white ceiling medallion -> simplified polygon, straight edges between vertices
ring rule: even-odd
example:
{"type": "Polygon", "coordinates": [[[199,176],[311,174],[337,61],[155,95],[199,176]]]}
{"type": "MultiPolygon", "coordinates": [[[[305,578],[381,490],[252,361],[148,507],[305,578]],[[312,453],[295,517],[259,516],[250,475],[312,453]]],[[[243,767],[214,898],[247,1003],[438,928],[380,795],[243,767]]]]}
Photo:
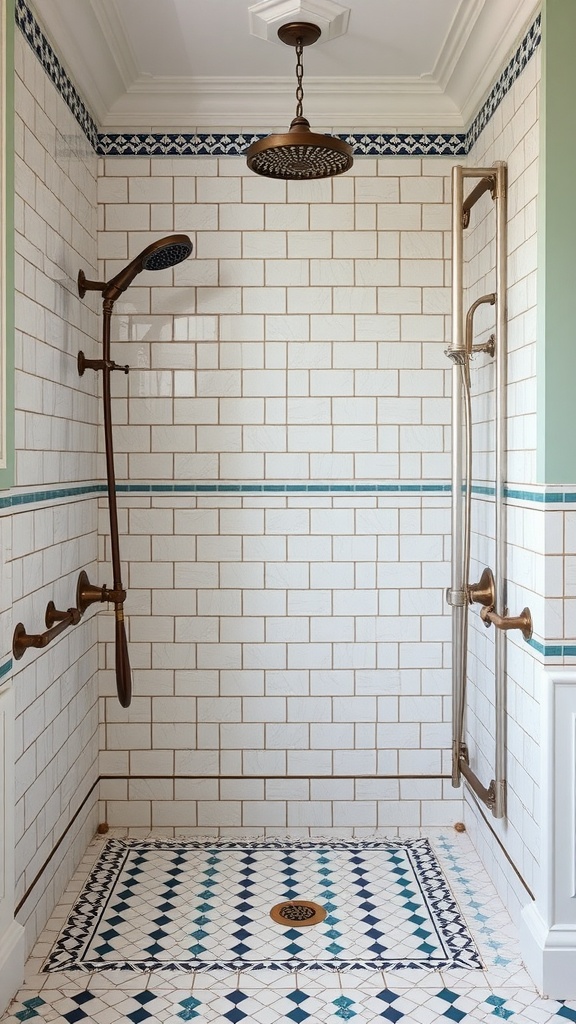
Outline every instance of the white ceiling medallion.
{"type": "Polygon", "coordinates": [[[317,45],[347,33],[350,10],[331,0],[260,0],[248,8],[250,33],[257,37],[279,43],[278,30],[282,25],[292,21],[307,22],[317,25],[322,32],[317,45]]]}

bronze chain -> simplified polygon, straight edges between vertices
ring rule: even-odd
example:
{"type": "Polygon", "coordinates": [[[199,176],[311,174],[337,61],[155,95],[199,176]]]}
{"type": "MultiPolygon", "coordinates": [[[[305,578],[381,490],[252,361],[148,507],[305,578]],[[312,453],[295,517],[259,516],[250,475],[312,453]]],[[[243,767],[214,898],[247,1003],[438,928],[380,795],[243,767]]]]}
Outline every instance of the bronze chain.
{"type": "Polygon", "coordinates": [[[302,83],[303,75],[303,63],[302,59],[303,53],[303,45],[302,38],[298,38],[296,44],[296,70],[297,82],[296,97],[297,101],[296,116],[300,119],[303,115],[303,87],[302,83]]]}

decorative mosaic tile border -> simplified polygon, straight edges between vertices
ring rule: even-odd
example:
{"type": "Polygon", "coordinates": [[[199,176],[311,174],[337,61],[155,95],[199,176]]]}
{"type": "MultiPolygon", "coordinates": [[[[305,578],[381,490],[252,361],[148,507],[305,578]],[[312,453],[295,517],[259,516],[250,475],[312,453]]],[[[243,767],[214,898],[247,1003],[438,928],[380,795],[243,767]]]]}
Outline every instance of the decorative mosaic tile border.
{"type": "Polygon", "coordinates": [[[469,152],[492,117],[498,107],[514,83],[522,73],[533,56],[541,42],[541,14],[538,14],[517,50],[493,87],[486,100],[470,126],[466,135],[466,152],[469,152]]]}
{"type": "Polygon", "coordinates": [[[291,840],[275,838],[238,841],[223,838],[209,841],[108,839],[44,965],[43,972],[116,970],[209,972],[215,970],[340,971],[418,969],[432,971],[456,968],[482,972],[484,965],[428,838],[345,840],[291,840]],[[270,925],[267,912],[269,899],[295,900],[302,884],[327,911],[326,919],[315,933],[270,925]],[[382,917],[372,889],[383,884],[391,905],[382,917]],[[342,896],[349,910],[342,914],[342,896]]]}
{"type": "MultiPolygon", "coordinates": [[[[97,155],[113,156],[244,156],[247,149],[253,142],[266,137],[266,134],[215,134],[137,134],[107,133],[98,135],[97,155]]],[[[466,134],[434,134],[366,133],[360,134],[341,134],[334,136],[352,145],[354,156],[443,156],[466,155],[466,134]]]]}
{"type": "Polygon", "coordinates": [[[32,12],[24,0],[16,0],[15,7],[15,14],[16,24],[23,34],[49,77],[65,102],[92,146],[97,152],[98,146],[98,130],[95,122],[79,94],[69,78],[57,55],[38,24],[32,12]]]}
{"type": "MultiPolygon", "coordinates": [[[[93,118],[69,78],[54,50],[46,38],[25,0],[16,0],[16,22],[48,75],[73,114],[82,130],[98,155],[149,156],[243,156],[249,144],[265,135],[240,133],[219,134],[175,133],[166,134],[134,133],[99,133],[93,118]]],[[[507,93],[533,56],[541,42],[541,18],[539,14],[501,75],[467,131],[463,133],[377,133],[343,134],[336,136],[352,144],[355,156],[446,156],[467,155],[507,93]]]]}

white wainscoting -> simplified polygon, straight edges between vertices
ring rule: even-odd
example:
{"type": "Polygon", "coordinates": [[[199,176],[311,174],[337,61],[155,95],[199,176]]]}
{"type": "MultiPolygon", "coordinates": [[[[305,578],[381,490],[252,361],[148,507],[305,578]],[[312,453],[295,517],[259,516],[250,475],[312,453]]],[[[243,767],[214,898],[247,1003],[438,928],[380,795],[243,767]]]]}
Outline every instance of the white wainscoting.
{"type": "Polygon", "coordinates": [[[8,685],[0,689],[0,1014],[4,1010],[16,992],[24,977],[24,928],[14,920],[14,780],[14,750],[13,745],[14,723],[14,705],[12,688],[8,685]]]}
{"type": "Polygon", "coordinates": [[[542,668],[541,771],[541,804],[542,840],[540,881],[536,893],[536,901],[524,910],[521,937],[523,955],[528,969],[544,995],[561,999],[576,999],[576,672],[574,668],[542,668]]]}

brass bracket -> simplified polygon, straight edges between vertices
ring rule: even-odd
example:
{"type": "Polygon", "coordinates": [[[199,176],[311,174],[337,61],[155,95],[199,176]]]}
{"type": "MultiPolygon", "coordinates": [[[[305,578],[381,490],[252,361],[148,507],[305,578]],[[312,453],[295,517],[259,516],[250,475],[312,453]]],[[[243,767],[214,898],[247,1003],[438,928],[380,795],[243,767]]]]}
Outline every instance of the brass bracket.
{"type": "Polygon", "coordinates": [[[91,584],[85,571],[81,571],[78,580],[76,601],[77,607],[82,615],[92,603],[100,602],[104,603],[109,602],[120,606],[126,599],[126,593],[123,589],[117,590],[110,590],[105,585],[101,587],[91,584]]]}
{"type": "Polygon", "coordinates": [[[481,611],[481,618],[488,629],[492,623],[498,630],[504,630],[519,629],[522,633],[525,640],[530,640],[533,631],[531,613],[529,608],[525,607],[519,616],[509,616],[506,612],[503,616],[498,614],[493,607],[484,607],[481,611]]]}
{"type": "Polygon", "coordinates": [[[479,583],[468,585],[468,600],[470,604],[475,603],[481,604],[487,608],[493,608],[495,603],[495,583],[493,574],[490,568],[486,567],[483,571],[479,583]]]}
{"type": "Polygon", "coordinates": [[[469,753],[466,743],[461,743],[458,759],[458,766],[460,771],[477,797],[491,810],[494,808],[496,801],[496,781],[492,779],[488,788],[482,784],[470,766],[469,761],[469,753]]]}
{"type": "Polygon", "coordinates": [[[492,200],[497,199],[497,176],[493,173],[482,178],[466,198],[463,204],[461,218],[462,226],[465,230],[470,224],[470,211],[475,204],[486,191],[490,191],[492,200]]]}
{"type": "Polygon", "coordinates": [[[92,290],[103,291],[106,286],[106,282],[97,282],[92,280],[88,280],[85,275],[83,270],[80,270],[77,278],[78,293],[80,298],[84,298],[87,290],[92,290]]]}
{"type": "Polygon", "coordinates": [[[122,365],[110,360],[92,359],[85,357],[83,351],[79,351],[77,359],[78,373],[82,377],[86,369],[92,369],[96,371],[105,369],[114,370],[120,370],[128,375],[130,369],[129,365],[122,365]]]}
{"type": "Polygon", "coordinates": [[[486,342],[472,345],[471,353],[486,353],[493,359],[495,355],[495,343],[496,339],[494,333],[489,336],[486,342]]]}

